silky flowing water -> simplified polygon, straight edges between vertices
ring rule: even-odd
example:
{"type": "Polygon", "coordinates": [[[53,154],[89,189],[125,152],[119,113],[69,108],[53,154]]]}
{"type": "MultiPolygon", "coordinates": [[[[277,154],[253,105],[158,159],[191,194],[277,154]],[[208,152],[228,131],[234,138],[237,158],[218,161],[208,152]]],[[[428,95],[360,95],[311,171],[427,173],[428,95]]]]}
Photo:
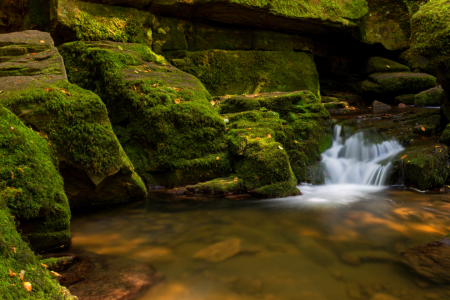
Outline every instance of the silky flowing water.
{"type": "Polygon", "coordinates": [[[112,255],[151,264],[164,276],[164,280],[141,296],[140,300],[225,300],[364,299],[389,300],[450,299],[450,287],[428,282],[398,263],[402,250],[439,239],[450,232],[450,195],[421,193],[398,187],[383,186],[389,172],[390,158],[402,150],[401,146],[390,140],[374,141],[364,145],[365,133],[339,133],[335,129],[333,147],[323,154],[327,185],[318,186],[304,185],[298,186],[304,195],[279,199],[258,199],[204,195],[174,196],[155,192],[150,194],[147,201],[122,205],[99,212],[73,216],[71,225],[73,247],[105,255],[112,255]],[[361,147],[357,152],[352,145],[356,139],[361,147]]]}

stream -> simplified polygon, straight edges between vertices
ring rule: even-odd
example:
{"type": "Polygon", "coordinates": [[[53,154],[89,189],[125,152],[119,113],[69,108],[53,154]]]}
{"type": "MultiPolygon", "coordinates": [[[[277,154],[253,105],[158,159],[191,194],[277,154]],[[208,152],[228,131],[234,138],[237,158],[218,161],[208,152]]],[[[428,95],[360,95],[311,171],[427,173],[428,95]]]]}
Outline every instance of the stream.
{"type": "Polygon", "coordinates": [[[113,255],[151,264],[164,276],[164,280],[141,296],[140,300],[286,300],[302,299],[321,300],[370,299],[381,300],[450,299],[450,289],[446,286],[428,282],[398,263],[401,251],[442,238],[450,229],[450,195],[421,193],[402,187],[390,187],[385,185],[389,174],[390,160],[404,149],[399,143],[370,130],[350,132],[339,126],[334,127],[333,146],[322,154],[322,165],[325,171],[325,185],[312,186],[304,184],[298,187],[304,195],[279,199],[253,199],[248,197],[201,195],[176,196],[155,192],[150,193],[147,201],[118,205],[105,210],[73,215],[71,226],[73,247],[101,254],[113,255]]]}

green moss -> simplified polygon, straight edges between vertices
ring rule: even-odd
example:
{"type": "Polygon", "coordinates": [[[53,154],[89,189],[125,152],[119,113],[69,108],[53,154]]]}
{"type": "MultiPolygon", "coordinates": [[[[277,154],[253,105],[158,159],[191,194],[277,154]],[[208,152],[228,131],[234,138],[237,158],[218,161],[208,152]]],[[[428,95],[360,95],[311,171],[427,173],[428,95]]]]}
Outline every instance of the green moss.
{"type": "Polygon", "coordinates": [[[450,145],[450,124],[447,124],[447,125],[441,136],[439,140],[443,143],[447,145],[450,145]]]}
{"type": "Polygon", "coordinates": [[[110,40],[119,42],[142,43],[151,45],[152,37],[151,27],[155,17],[149,13],[132,8],[128,8],[117,6],[111,6],[74,0],[57,0],[58,6],[57,11],[58,19],[61,25],[75,32],[76,38],[80,40],[96,41],[101,40],[110,40]]]}
{"type": "Polygon", "coordinates": [[[133,51],[133,46],[113,43],[92,43],[76,42],[63,45],[60,50],[66,62],[70,80],[99,94],[107,106],[118,137],[140,176],[149,184],[155,184],[155,178],[159,179],[159,184],[170,186],[191,184],[221,176],[230,172],[230,166],[225,156],[217,162],[216,157],[226,150],[225,122],[211,106],[209,93],[197,79],[171,66],[145,61],[145,57],[133,51]]]}
{"type": "Polygon", "coordinates": [[[398,95],[416,93],[434,87],[436,82],[436,77],[422,73],[375,73],[369,76],[369,79],[363,82],[362,87],[363,91],[368,95],[375,95],[379,96],[381,95],[394,97],[398,95]]]}
{"type": "Polygon", "coordinates": [[[288,92],[300,90],[311,90],[315,95],[319,96],[319,86],[318,75],[312,55],[301,52],[277,51],[235,51],[209,50],[205,51],[190,52],[182,51],[165,53],[169,61],[176,67],[199,78],[212,95],[241,94],[254,94],[279,91],[288,92]]]}
{"type": "Polygon", "coordinates": [[[245,186],[243,180],[238,178],[234,173],[228,177],[222,178],[218,178],[210,181],[204,182],[199,183],[195,185],[186,187],[187,191],[196,193],[219,194],[227,195],[234,194],[240,194],[246,192],[245,186]]]}
{"type": "Polygon", "coordinates": [[[4,107],[0,106],[0,188],[1,192],[0,197],[8,206],[13,214],[20,220],[23,234],[28,239],[35,250],[47,249],[69,243],[70,237],[69,223],[71,215],[67,198],[64,192],[63,181],[57,170],[58,163],[51,146],[40,134],[25,126],[20,120],[4,107]]]}
{"type": "MultiPolygon", "coordinates": [[[[26,300],[39,299],[74,300],[78,298],[71,296],[69,291],[57,283],[53,275],[41,265],[40,261],[30,249],[17,232],[14,220],[11,216],[9,210],[6,206],[4,195],[10,193],[6,190],[0,187],[0,259],[2,262],[0,265],[0,294],[2,299],[9,300],[21,299],[26,300]],[[32,292],[27,292],[18,276],[10,277],[10,270],[18,275],[22,269],[25,271],[24,282],[30,282],[32,286],[32,292]]],[[[1,107],[0,111],[4,111],[1,107]]]]}
{"type": "Polygon", "coordinates": [[[398,103],[403,103],[409,105],[414,105],[414,100],[416,95],[414,94],[404,94],[406,95],[402,95],[395,97],[395,102],[398,103]]]}
{"type": "Polygon", "coordinates": [[[331,97],[323,96],[321,98],[321,102],[324,103],[340,102],[339,101],[339,99],[335,97],[331,97]]]}
{"type": "Polygon", "coordinates": [[[409,72],[410,70],[408,67],[399,63],[385,58],[379,57],[371,57],[368,61],[365,68],[365,73],[369,74],[378,73],[400,72],[409,72]]]}
{"type": "Polygon", "coordinates": [[[152,48],[157,53],[162,53],[162,51],[184,50],[188,50],[188,44],[185,35],[186,27],[188,27],[186,21],[177,19],[169,18],[158,16],[154,23],[153,43],[152,48]]]}
{"type": "Polygon", "coordinates": [[[440,106],[441,100],[441,95],[443,91],[441,87],[437,87],[422,92],[416,95],[415,94],[414,103],[415,107],[420,106],[440,106]]]}
{"type": "Polygon", "coordinates": [[[449,168],[448,161],[449,155],[447,146],[441,144],[439,148],[433,145],[423,146],[414,146],[407,148],[405,152],[401,153],[402,156],[407,155],[403,160],[400,157],[394,161],[394,169],[391,178],[391,182],[395,182],[395,178],[403,178],[405,186],[414,186],[421,190],[429,190],[442,187],[447,179],[449,174],[449,168]]]}

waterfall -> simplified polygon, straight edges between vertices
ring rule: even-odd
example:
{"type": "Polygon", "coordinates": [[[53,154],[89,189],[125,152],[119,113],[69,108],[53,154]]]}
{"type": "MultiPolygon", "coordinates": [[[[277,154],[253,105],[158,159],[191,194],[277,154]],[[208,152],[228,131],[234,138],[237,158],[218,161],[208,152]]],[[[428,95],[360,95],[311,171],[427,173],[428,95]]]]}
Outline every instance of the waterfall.
{"type": "Polygon", "coordinates": [[[374,131],[368,130],[363,130],[356,133],[348,134],[345,133],[342,126],[336,125],[333,130],[333,140],[332,147],[322,154],[322,165],[325,171],[325,184],[351,184],[380,186],[386,184],[387,179],[390,170],[392,158],[404,149],[395,139],[387,139],[382,135],[374,131]]]}

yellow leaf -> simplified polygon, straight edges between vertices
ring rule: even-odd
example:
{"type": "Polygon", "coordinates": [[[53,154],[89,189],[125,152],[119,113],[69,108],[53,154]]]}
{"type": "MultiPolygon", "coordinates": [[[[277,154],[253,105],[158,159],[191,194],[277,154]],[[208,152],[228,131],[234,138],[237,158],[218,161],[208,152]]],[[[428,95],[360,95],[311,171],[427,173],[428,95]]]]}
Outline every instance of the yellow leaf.
{"type": "Polygon", "coordinates": [[[17,247],[11,247],[12,251],[15,253],[17,253],[16,248],[17,247]]]}
{"type": "Polygon", "coordinates": [[[11,180],[15,179],[14,178],[14,174],[11,170],[11,180]]]}
{"type": "Polygon", "coordinates": [[[32,290],[32,286],[30,282],[24,282],[23,285],[25,289],[29,292],[33,291],[32,290]]]}
{"type": "Polygon", "coordinates": [[[438,145],[434,147],[438,148],[441,146],[438,145]]]}
{"type": "Polygon", "coordinates": [[[246,128],[249,130],[251,130],[251,128],[246,128]]]}
{"type": "Polygon", "coordinates": [[[422,132],[423,131],[426,131],[425,127],[421,127],[422,132]]]}
{"type": "Polygon", "coordinates": [[[262,139],[260,137],[256,137],[257,140],[262,139]]]}
{"type": "Polygon", "coordinates": [[[11,132],[12,134],[15,129],[14,127],[13,127],[10,128],[11,132]]]}
{"type": "Polygon", "coordinates": [[[268,133],[268,138],[272,138],[270,133],[269,135],[268,133]]]}
{"type": "Polygon", "coordinates": [[[220,157],[216,157],[216,160],[220,160],[220,157]]]}
{"type": "Polygon", "coordinates": [[[69,96],[71,96],[71,95],[67,90],[63,89],[60,90],[65,94],[69,96]]]}
{"type": "Polygon", "coordinates": [[[76,68],[73,69],[78,72],[78,69],[76,68]]]}
{"type": "Polygon", "coordinates": [[[401,157],[402,160],[408,156],[406,155],[405,155],[401,157]]]}
{"type": "Polygon", "coordinates": [[[390,68],[389,64],[388,66],[387,64],[387,68],[390,68]]]}
{"type": "Polygon", "coordinates": [[[45,41],[44,40],[40,40],[40,43],[45,43],[45,41]]]}
{"type": "Polygon", "coordinates": [[[139,73],[137,70],[133,71],[137,74],[139,73]]]}
{"type": "Polygon", "coordinates": [[[22,281],[23,279],[25,274],[25,270],[21,270],[19,274],[19,277],[22,281]]]}
{"type": "Polygon", "coordinates": [[[47,92],[49,92],[53,90],[53,88],[45,88],[44,90],[47,92]]]}
{"type": "Polygon", "coordinates": [[[175,104],[179,104],[180,103],[180,99],[176,99],[174,100],[175,104]]]}
{"type": "Polygon", "coordinates": [[[10,277],[12,277],[17,276],[16,272],[15,274],[10,268],[9,271],[10,277]]]}
{"type": "Polygon", "coordinates": [[[213,106],[217,103],[214,101],[212,101],[210,102],[212,106],[213,106]]]}
{"type": "Polygon", "coordinates": [[[52,271],[50,273],[55,276],[57,277],[61,276],[59,273],[52,271]]]}
{"type": "Polygon", "coordinates": [[[24,171],[20,168],[18,168],[19,171],[23,173],[24,171]]]}
{"type": "Polygon", "coordinates": [[[46,268],[48,268],[48,265],[41,263],[42,266],[46,268]]]}
{"type": "Polygon", "coordinates": [[[158,85],[156,84],[151,85],[154,87],[155,87],[158,85]]]}

